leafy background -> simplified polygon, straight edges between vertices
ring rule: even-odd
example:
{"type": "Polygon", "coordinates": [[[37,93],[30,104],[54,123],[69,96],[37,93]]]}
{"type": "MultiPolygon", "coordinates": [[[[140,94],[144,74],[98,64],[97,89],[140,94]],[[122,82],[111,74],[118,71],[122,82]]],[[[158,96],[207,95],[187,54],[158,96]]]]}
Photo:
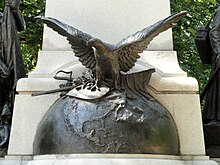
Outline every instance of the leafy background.
{"type": "MultiPolygon", "coordinates": [[[[215,9],[216,9],[220,1],[214,0],[171,0],[171,12],[174,13],[179,11],[184,10],[188,11],[191,16],[185,18],[179,22],[177,26],[173,28],[174,50],[177,51],[179,63],[182,69],[187,72],[189,76],[195,77],[199,82],[200,89],[202,90],[209,77],[210,69],[210,65],[203,65],[200,60],[195,47],[194,40],[195,32],[198,26],[207,23],[215,9]]],[[[20,33],[20,39],[22,52],[27,73],[34,69],[37,59],[37,54],[41,47],[42,43],[43,25],[37,22],[33,17],[44,14],[45,6],[45,0],[21,0],[21,4],[20,8],[23,13],[27,26],[26,30],[20,33]]],[[[0,9],[2,12],[4,4],[4,0],[0,0],[0,9]]]]}
{"type": "Polygon", "coordinates": [[[200,91],[203,89],[208,80],[210,72],[210,65],[206,65],[202,64],[197,52],[194,41],[195,34],[197,29],[200,25],[206,25],[210,19],[216,8],[218,7],[219,1],[213,0],[185,0],[181,1],[177,0],[171,0],[171,11],[172,13],[177,12],[181,10],[186,10],[191,16],[187,17],[178,23],[178,26],[174,27],[173,30],[174,50],[176,50],[178,54],[178,58],[180,66],[183,70],[187,72],[189,76],[195,77],[198,81],[199,83],[200,91]]]}
{"type": "MultiPolygon", "coordinates": [[[[20,41],[22,53],[24,61],[25,67],[27,73],[34,69],[34,68],[36,64],[38,51],[41,49],[42,41],[43,29],[43,25],[37,22],[34,18],[35,17],[39,15],[44,15],[45,8],[45,4],[46,0],[21,0],[20,9],[22,11],[26,24],[26,29],[27,30],[20,32],[19,37],[20,35],[20,41]]],[[[4,0],[0,0],[0,11],[3,12],[4,2],[4,0]]]]}

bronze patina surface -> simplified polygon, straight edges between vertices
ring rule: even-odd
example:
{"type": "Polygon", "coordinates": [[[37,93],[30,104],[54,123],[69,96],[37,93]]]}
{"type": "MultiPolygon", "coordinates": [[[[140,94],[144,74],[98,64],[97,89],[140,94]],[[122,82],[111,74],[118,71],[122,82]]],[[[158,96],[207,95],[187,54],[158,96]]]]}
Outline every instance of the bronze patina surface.
{"type": "MultiPolygon", "coordinates": [[[[60,154],[83,153],[140,153],[163,154],[179,154],[179,143],[177,130],[174,122],[168,111],[157,101],[147,93],[147,86],[150,80],[151,75],[156,69],[151,69],[134,73],[124,74],[135,65],[135,63],[140,56],[138,54],[143,52],[147,47],[152,39],[164,31],[174,26],[176,22],[187,14],[186,12],[181,12],[170,16],[136,33],[125,38],[115,45],[108,44],[58,20],[48,17],[38,18],[60,34],[67,37],[73,51],[83,65],[91,70],[81,77],[74,79],[70,77],[67,84],[61,85],[61,89],[37,93],[33,93],[33,96],[61,91],[65,91],[62,96],[48,111],[42,120],[37,131],[34,144],[34,154],[60,154]]],[[[55,79],[63,79],[56,75],[55,79]]]]}
{"type": "Polygon", "coordinates": [[[177,21],[186,16],[187,12],[182,11],[159,21],[154,24],[123,39],[118,43],[114,45],[111,45],[102,41],[102,40],[96,38],[62,22],[56,19],[48,17],[38,17],[38,19],[57,32],[67,38],[75,55],[84,66],[92,70],[95,74],[96,79],[99,85],[102,84],[107,84],[111,86],[116,88],[120,80],[120,71],[127,72],[132,68],[139,57],[139,53],[142,53],[148,46],[155,36],[168,29],[173,27],[177,21]]]}
{"type": "Polygon", "coordinates": [[[220,33],[219,29],[220,25],[220,7],[218,7],[213,16],[212,27],[209,34],[211,46],[212,46],[213,55],[212,60],[211,67],[211,71],[209,83],[205,97],[205,100],[203,114],[203,122],[204,128],[205,142],[207,155],[213,157],[220,157],[220,94],[219,96],[220,90],[220,74],[219,70],[220,64],[220,33]]]}
{"type": "MultiPolygon", "coordinates": [[[[11,120],[13,111],[16,86],[17,82],[19,78],[25,77],[25,72],[22,58],[19,43],[18,31],[19,32],[25,29],[25,23],[20,10],[19,11],[20,0],[5,0],[5,6],[3,12],[4,13],[0,13],[0,148],[7,148],[9,137],[11,124],[11,120]]],[[[5,155],[0,151],[0,155],[5,155]]]]}
{"type": "Polygon", "coordinates": [[[143,93],[141,88],[145,88],[148,82],[146,81],[154,70],[151,70],[124,76],[120,86],[121,89],[115,89],[111,90],[102,96],[96,99],[82,99],[65,95],[58,100],[48,111],[42,120],[38,129],[34,144],[34,154],[61,154],[84,153],[122,153],[139,154],[143,153],[158,154],[173,154],[177,155],[179,152],[179,142],[178,133],[174,122],[168,111],[157,101],[146,93],[143,93]],[[133,83],[129,80],[137,80],[133,83]],[[140,90],[132,90],[135,88],[140,90]]]}

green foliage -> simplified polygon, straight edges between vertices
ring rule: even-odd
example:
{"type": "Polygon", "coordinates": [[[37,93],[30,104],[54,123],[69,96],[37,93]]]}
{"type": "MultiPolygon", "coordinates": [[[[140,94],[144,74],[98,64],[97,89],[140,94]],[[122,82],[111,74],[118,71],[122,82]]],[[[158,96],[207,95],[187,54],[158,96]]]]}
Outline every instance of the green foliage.
{"type": "MultiPolygon", "coordinates": [[[[45,1],[47,0],[22,0],[20,6],[20,10],[21,10],[26,23],[26,30],[22,31],[19,35],[20,39],[21,49],[23,57],[26,70],[26,72],[33,70],[36,64],[38,51],[41,49],[42,41],[43,30],[43,26],[41,23],[37,23],[35,19],[36,16],[40,15],[44,15],[45,1]]],[[[0,10],[1,8],[3,13],[4,1],[4,0],[0,1],[0,10]]]]}
{"type": "Polygon", "coordinates": [[[185,10],[189,12],[190,16],[187,17],[180,21],[177,26],[173,28],[174,48],[178,53],[178,58],[181,68],[186,71],[189,75],[194,77],[198,80],[200,87],[201,91],[203,89],[208,79],[210,72],[210,65],[206,65],[202,64],[198,54],[195,46],[194,39],[197,28],[201,25],[206,25],[210,18],[213,13],[218,6],[218,1],[214,0],[186,0],[182,1],[176,0],[171,0],[171,9],[172,13],[179,12],[177,11],[185,10]]]}
{"type": "Polygon", "coordinates": [[[23,56],[25,67],[27,72],[33,70],[36,64],[38,51],[41,49],[42,42],[43,28],[43,24],[39,23],[36,22],[35,17],[39,15],[44,15],[45,5],[45,0],[40,0],[42,1],[36,0],[31,0],[33,1],[27,0],[22,0],[21,3],[20,9],[21,9],[23,15],[26,22],[26,30],[20,33],[20,38],[21,48],[23,56]]]}
{"type": "MultiPolygon", "coordinates": [[[[0,2],[0,9],[3,9],[4,3],[4,1],[2,0],[0,2]]],[[[2,12],[1,10],[0,12],[2,12]]]]}

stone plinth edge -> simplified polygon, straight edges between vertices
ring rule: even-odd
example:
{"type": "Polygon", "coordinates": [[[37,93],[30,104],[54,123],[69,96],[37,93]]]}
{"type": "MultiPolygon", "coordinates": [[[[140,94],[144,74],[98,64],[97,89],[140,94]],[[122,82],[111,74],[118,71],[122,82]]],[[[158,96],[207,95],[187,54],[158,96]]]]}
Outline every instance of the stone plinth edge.
{"type": "Polygon", "coordinates": [[[0,160],[0,164],[3,165],[9,165],[7,164],[14,165],[55,165],[53,164],[60,165],[73,165],[71,164],[78,165],[83,165],[87,164],[94,165],[100,164],[105,165],[119,165],[123,164],[130,165],[136,164],[134,165],[156,165],[154,164],[161,165],[192,165],[190,164],[197,165],[218,165],[215,161],[211,160],[210,161],[208,156],[186,156],[164,155],[158,155],[142,154],[136,155],[138,154],[72,154],[68,155],[45,155],[33,156],[33,158],[29,157],[28,158],[19,156],[6,156],[5,159],[0,160]]]}

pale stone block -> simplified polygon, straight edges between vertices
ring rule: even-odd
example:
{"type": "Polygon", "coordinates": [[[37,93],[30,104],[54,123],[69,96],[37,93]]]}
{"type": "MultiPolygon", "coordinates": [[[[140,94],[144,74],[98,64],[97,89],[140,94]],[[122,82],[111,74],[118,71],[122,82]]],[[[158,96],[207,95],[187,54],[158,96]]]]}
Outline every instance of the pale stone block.
{"type": "Polygon", "coordinates": [[[31,161],[27,164],[30,165],[55,165],[53,164],[60,165],[73,165],[71,164],[78,165],[83,165],[87,164],[92,165],[135,165],[156,165],[154,164],[161,165],[202,165],[218,165],[216,162],[212,161],[188,161],[170,160],[161,160],[149,159],[145,160],[141,159],[140,160],[134,159],[107,159],[109,160],[101,159],[74,159],[76,160],[70,159],[71,160],[65,159],[61,159],[63,160],[45,160],[31,161]]]}
{"type": "Polygon", "coordinates": [[[52,78],[59,70],[72,71],[74,76],[77,77],[81,76],[81,73],[87,70],[86,67],[82,66],[82,65],[78,60],[78,58],[74,55],[73,51],[40,51],[38,54],[38,61],[35,70],[31,72],[28,76],[30,78],[52,78]]]}
{"type": "Polygon", "coordinates": [[[138,60],[138,63],[146,67],[146,66],[150,68],[155,68],[157,73],[161,75],[163,77],[187,77],[187,73],[183,71],[180,67],[178,63],[177,55],[176,51],[145,51],[139,55],[142,57],[138,60]]]}
{"type": "Polygon", "coordinates": [[[99,164],[108,165],[110,161],[110,163],[115,165],[124,164],[129,164],[142,165],[147,164],[152,165],[156,164],[161,165],[192,165],[190,164],[197,165],[218,165],[215,161],[211,160],[210,161],[208,156],[184,156],[162,155],[140,154],[69,154],[67,155],[43,155],[31,157],[25,158],[27,157],[21,156],[6,156],[5,159],[3,158],[0,159],[0,164],[3,165],[52,165],[56,164],[57,165],[61,165],[66,164],[64,165],[74,164],[78,165],[91,164],[99,164]]]}
{"type": "MultiPolygon", "coordinates": [[[[170,15],[170,0],[125,0],[121,1],[105,0],[61,0],[46,0],[46,10],[45,15],[56,18],[83,31],[93,36],[101,39],[105,42],[112,44],[115,44],[127,36],[141,30],[146,27],[170,15]]],[[[43,50],[51,50],[55,51],[60,50],[70,50],[70,47],[67,41],[64,37],[62,37],[52,30],[46,27],[45,27],[44,31],[43,44],[43,50]]],[[[172,35],[172,31],[168,30],[160,35],[152,41],[149,46],[148,50],[173,50],[172,35]]]]}
{"type": "Polygon", "coordinates": [[[11,132],[9,146],[8,151],[8,155],[32,155],[33,151],[33,144],[38,125],[44,115],[52,104],[58,99],[59,95],[57,94],[54,95],[52,94],[44,96],[31,97],[30,95],[17,95],[15,101],[15,106],[13,116],[11,132]]]}
{"type": "MultiPolygon", "coordinates": [[[[74,55],[73,51],[40,51],[38,55],[38,60],[37,65],[34,71],[31,72],[28,77],[31,78],[49,78],[53,77],[56,73],[57,71],[62,70],[69,71],[73,71],[73,75],[76,77],[81,76],[81,73],[87,70],[78,60],[78,58],[74,55]]],[[[144,52],[140,54],[140,58],[135,65],[128,73],[135,72],[148,69],[151,68],[155,68],[157,73],[161,75],[163,77],[187,77],[187,73],[185,72],[179,67],[177,59],[177,55],[175,51],[144,51],[144,52]]]]}
{"type": "Polygon", "coordinates": [[[178,156],[158,155],[138,154],[139,155],[133,154],[82,154],[78,154],[74,155],[51,155],[39,156],[35,156],[33,161],[30,162],[29,165],[55,165],[53,164],[60,165],[64,165],[62,164],[69,165],[73,164],[76,165],[82,165],[86,164],[95,165],[99,164],[106,165],[147,165],[156,165],[154,164],[161,165],[192,165],[190,164],[197,165],[217,165],[217,163],[213,161],[206,159],[208,157],[196,157],[199,159],[193,159],[183,160],[178,156]]]}
{"type": "Polygon", "coordinates": [[[54,80],[56,79],[48,78],[22,78],[24,79],[20,79],[17,85],[17,90],[21,96],[22,95],[26,94],[29,95],[33,92],[36,91],[42,91],[55,89],[59,89],[59,85],[62,83],[66,83],[66,81],[54,80]]]}
{"type": "Polygon", "coordinates": [[[216,162],[220,165],[220,158],[212,158],[209,160],[212,160],[216,162]]]}
{"type": "Polygon", "coordinates": [[[166,107],[171,114],[176,124],[178,131],[179,135],[180,147],[180,151],[181,155],[205,155],[205,149],[203,132],[202,121],[200,105],[199,99],[199,95],[190,93],[189,94],[185,93],[179,93],[178,95],[178,91],[176,94],[172,93],[160,93],[156,94],[153,92],[149,90],[149,93],[159,101],[162,105],[166,107]]]}
{"type": "Polygon", "coordinates": [[[95,153],[93,154],[62,154],[44,155],[39,155],[33,156],[33,160],[37,160],[56,159],[90,159],[94,158],[111,159],[119,159],[117,158],[124,159],[159,159],[176,160],[193,161],[193,160],[198,161],[204,161],[209,160],[209,156],[203,156],[183,155],[179,156],[175,155],[166,155],[148,154],[97,154],[99,153],[95,154],[95,153]]]}
{"type": "Polygon", "coordinates": [[[22,162],[18,160],[0,160],[0,164],[3,165],[24,165],[20,163],[22,162]]]}
{"type": "Polygon", "coordinates": [[[198,92],[198,83],[196,79],[192,77],[163,77],[157,73],[154,73],[151,78],[150,82],[149,83],[149,89],[151,89],[154,93],[158,94],[159,93],[173,93],[173,94],[177,93],[181,94],[187,93],[194,94],[198,92]]]}
{"type": "Polygon", "coordinates": [[[27,165],[31,160],[32,162],[33,158],[32,156],[7,156],[6,154],[5,158],[0,160],[0,165],[27,165]]]}

